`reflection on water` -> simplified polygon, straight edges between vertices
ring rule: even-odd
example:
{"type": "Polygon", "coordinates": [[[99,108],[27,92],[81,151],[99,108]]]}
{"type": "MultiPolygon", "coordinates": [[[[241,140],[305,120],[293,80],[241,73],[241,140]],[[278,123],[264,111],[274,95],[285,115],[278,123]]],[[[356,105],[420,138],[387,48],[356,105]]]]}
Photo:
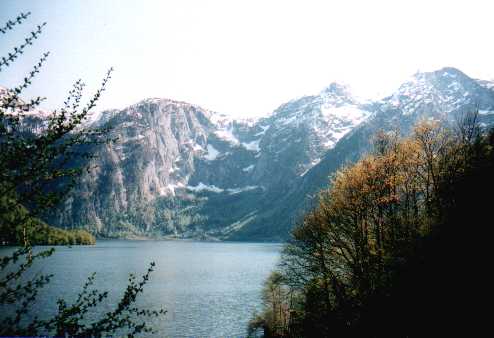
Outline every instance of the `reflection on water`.
{"type": "MultiPolygon", "coordinates": [[[[175,337],[218,337],[245,336],[246,326],[253,312],[260,309],[260,294],[263,282],[277,263],[281,246],[279,244],[181,241],[113,241],[98,241],[97,246],[58,247],[56,253],[35,268],[35,272],[54,273],[55,277],[41,294],[37,305],[42,312],[49,313],[55,309],[57,297],[72,299],[79,291],[85,280],[92,272],[96,272],[96,283],[97,289],[110,291],[109,304],[116,302],[126,286],[129,273],[143,274],[151,261],[155,261],[157,266],[137,304],[142,307],[152,309],[165,308],[168,312],[163,320],[155,321],[154,325],[166,336],[175,337]]],[[[110,311],[108,307],[101,307],[100,311],[110,311]]],[[[5,249],[1,249],[0,254],[5,254],[5,249]]],[[[98,313],[91,314],[96,319],[98,313]]]]}

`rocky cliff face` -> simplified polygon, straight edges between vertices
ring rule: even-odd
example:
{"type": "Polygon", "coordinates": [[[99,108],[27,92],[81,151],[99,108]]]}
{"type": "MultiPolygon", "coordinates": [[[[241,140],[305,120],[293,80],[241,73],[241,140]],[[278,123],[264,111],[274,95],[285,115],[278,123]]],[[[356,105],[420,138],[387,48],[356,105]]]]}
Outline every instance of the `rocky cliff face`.
{"type": "Polygon", "coordinates": [[[345,163],[356,159],[369,149],[371,137],[378,129],[397,130],[406,134],[418,120],[426,118],[452,120],[461,112],[478,108],[482,121],[485,125],[494,123],[494,90],[491,82],[472,79],[454,68],[446,68],[436,72],[416,74],[411,80],[405,83],[392,95],[376,102],[358,102],[343,85],[332,84],[317,95],[299,98],[281,106],[269,116],[256,120],[235,120],[191,104],[164,99],[148,99],[123,110],[105,112],[96,124],[113,126],[112,135],[118,137],[118,142],[96,148],[98,158],[90,164],[96,168],[82,178],[78,186],[49,221],[60,226],[84,226],[103,236],[131,236],[135,235],[203,238],[276,240],[286,238],[291,227],[304,208],[310,205],[311,197],[329,182],[328,176],[345,163]]]}
{"type": "Polygon", "coordinates": [[[470,78],[455,68],[445,68],[434,72],[419,73],[403,84],[399,88],[395,93],[379,101],[369,103],[363,107],[372,113],[365,121],[354,128],[337,142],[334,147],[330,149],[322,156],[321,161],[293,184],[290,190],[270,206],[268,222],[253,222],[250,226],[235,234],[239,239],[246,237],[262,238],[262,237],[275,238],[280,234],[286,234],[307,208],[311,206],[320,189],[328,186],[331,175],[342,166],[355,161],[371,149],[374,135],[379,131],[397,131],[404,135],[409,134],[416,123],[424,119],[435,119],[454,126],[464,113],[478,110],[480,125],[484,127],[494,126],[494,83],[489,81],[481,81],[470,78]]]}

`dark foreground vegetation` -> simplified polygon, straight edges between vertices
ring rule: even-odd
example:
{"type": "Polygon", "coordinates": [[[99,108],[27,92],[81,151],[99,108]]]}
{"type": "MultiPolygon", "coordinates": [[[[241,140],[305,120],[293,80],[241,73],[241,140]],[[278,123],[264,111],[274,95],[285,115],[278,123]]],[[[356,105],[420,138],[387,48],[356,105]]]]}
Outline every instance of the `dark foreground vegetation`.
{"type": "Polygon", "coordinates": [[[466,114],[452,128],[430,121],[418,124],[412,136],[404,139],[393,133],[382,134],[377,137],[374,152],[353,165],[342,169],[333,177],[330,189],[320,192],[318,205],[304,217],[292,233],[292,240],[285,246],[279,267],[267,280],[264,291],[264,312],[252,319],[249,329],[251,334],[262,329],[266,337],[394,337],[475,336],[487,328],[489,307],[486,295],[490,293],[490,257],[494,177],[494,131],[482,131],[477,124],[477,114],[466,114]]]}
{"type": "MultiPolygon", "coordinates": [[[[24,90],[30,85],[48,57],[46,52],[29,74],[21,80],[17,87],[0,92],[0,239],[6,243],[17,244],[18,248],[8,255],[0,257],[0,336],[32,336],[49,335],[77,337],[135,336],[139,334],[148,334],[153,330],[149,322],[150,318],[161,317],[165,310],[139,309],[135,302],[148,281],[155,264],[151,263],[146,273],[140,278],[134,275],[129,276],[128,284],[119,301],[113,306],[106,304],[108,293],[99,291],[95,286],[95,274],[89,276],[86,282],[81,281],[81,291],[73,301],[58,298],[56,311],[47,311],[42,304],[37,304],[38,293],[54,276],[38,272],[40,264],[50,264],[49,256],[53,255],[54,249],[33,250],[34,244],[70,244],[94,242],[94,238],[84,231],[65,231],[52,228],[41,222],[39,216],[56,206],[73,186],[80,173],[91,168],[68,165],[78,159],[91,157],[90,145],[106,142],[110,142],[105,129],[88,129],[84,124],[110,79],[110,71],[105,78],[101,86],[84,106],[81,101],[84,85],[81,80],[75,83],[63,107],[39,120],[37,108],[43,99],[38,97],[26,102],[20,98],[24,90]],[[89,317],[93,313],[102,313],[99,318],[89,317]],[[55,313],[51,317],[46,313],[55,313]]],[[[5,56],[0,56],[0,71],[9,66],[36,40],[43,30],[44,24],[37,27],[24,41],[5,56]]],[[[0,27],[0,37],[24,22],[30,16],[26,13],[0,27]]]]}

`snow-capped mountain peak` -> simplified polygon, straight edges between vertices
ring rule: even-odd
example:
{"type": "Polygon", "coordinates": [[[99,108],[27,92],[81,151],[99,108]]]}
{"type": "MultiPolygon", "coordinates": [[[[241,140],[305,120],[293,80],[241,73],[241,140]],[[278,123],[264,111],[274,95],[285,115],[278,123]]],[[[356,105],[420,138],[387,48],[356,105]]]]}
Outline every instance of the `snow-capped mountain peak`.
{"type": "Polygon", "coordinates": [[[319,95],[323,101],[326,106],[330,106],[329,105],[337,107],[347,104],[356,104],[357,102],[350,90],[349,86],[333,82],[327,87],[322,90],[319,95]]]}
{"type": "Polygon", "coordinates": [[[458,110],[461,106],[470,109],[477,105],[481,108],[490,104],[490,91],[488,82],[481,83],[469,77],[456,68],[448,67],[432,72],[420,72],[415,74],[412,79],[402,84],[394,94],[383,100],[388,104],[397,108],[401,109],[403,115],[422,114],[426,112],[436,111],[445,117],[448,113],[458,110]]]}
{"type": "Polygon", "coordinates": [[[147,99],[122,110],[103,113],[99,123],[111,125],[120,142],[114,145],[102,145],[91,166],[98,168],[94,173],[86,175],[64,207],[54,225],[94,224],[102,234],[114,235],[122,229],[141,234],[171,235],[181,237],[192,237],[205,234],[219,238],[284,238],[298,209],[305,207],[304,199],[329,183],[328,176],[344,164],[355,159],[370,148],[372,136],[379,130],[398,130],[403,133],[409,132],[416,122],[424,118],[453,118],[460,112],[478,108],[480,113],[479,121],[485,125],[494,124],[494,82],[471,79],[455,68],[444,68],[434,72],[417,73],[408,81],[402,84],[393,94],[378,101],[363,101],[355,97],[347,86],[333,82],[316,95],[304,96],[287,102],[266,117],[254,120],[237,119],[183,102],[164,99],[147,99]]]}

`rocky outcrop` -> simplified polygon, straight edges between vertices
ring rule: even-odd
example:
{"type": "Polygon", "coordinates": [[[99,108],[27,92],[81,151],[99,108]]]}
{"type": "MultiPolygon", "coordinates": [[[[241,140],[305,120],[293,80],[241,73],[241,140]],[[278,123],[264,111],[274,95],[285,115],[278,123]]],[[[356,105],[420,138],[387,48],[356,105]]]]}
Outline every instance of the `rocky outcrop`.
{"type": "Polygon", "coordinates": [[[346,87],[333,83],[317,95],[299,98],[282,105],[269,116],[256,120],[235,120],[191,104],[165,99],[147,99],[125,109],[104,112],[95,125],[112,126],[112,134],[118,141],[95,149],[97,156],[90,165],[95,168],[86,175],[60,208],[49,218],[50,222],[63,227],[85,227],[102,236],[148,236],[161,237],[274,240],[285,239],[298,216],[311,202],[317,191],[329,183],[328,176],[344,164],[355,160],[369,149],[371,137],[378,129],[399,130],[405,135],[419,119],[432,118],[452,121],[462,112],[478,108],[484,125],[494,123],[494,95],[492,82],[472,79],[454,68],[445,68],[436,72],[416,74],[411,80],[403,84],[394,94],[379,101],[362,102],[353,97],[346,87]]]}

